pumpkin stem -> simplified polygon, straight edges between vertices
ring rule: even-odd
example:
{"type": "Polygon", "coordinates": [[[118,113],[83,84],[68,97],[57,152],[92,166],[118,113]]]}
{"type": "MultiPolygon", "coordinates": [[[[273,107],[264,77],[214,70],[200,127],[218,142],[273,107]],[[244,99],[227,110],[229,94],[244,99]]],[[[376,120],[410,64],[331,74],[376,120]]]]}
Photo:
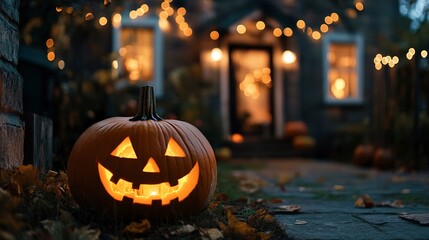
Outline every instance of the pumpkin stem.
{"type": "Polygon", "coordinates": [[[154,87],[152,86],[143,86],[140,90],[139,102],[138,107],[138,112],[134,117],[129,120],[132,121],[140,121],[153,120],[158,121],[163,119],[159,117],[156,112],[156,105],[154,91],[154,87]]]}

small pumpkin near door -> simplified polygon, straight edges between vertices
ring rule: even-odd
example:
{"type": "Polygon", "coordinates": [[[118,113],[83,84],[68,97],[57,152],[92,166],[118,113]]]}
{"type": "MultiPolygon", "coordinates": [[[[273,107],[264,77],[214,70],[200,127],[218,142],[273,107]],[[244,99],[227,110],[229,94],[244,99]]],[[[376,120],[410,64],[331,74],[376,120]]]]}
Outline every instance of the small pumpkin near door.
{"type": "Polygon", "coordinates": [[[80,206],[97,212],[111,214],[117,217],[126,218],[145,218],[180,217],[200,212],[206,207],[215,190],[217,178],[216,161],[212,148],[200,131],[190,124],[176,120],[163,120],[157,115],[152,86],[143,87],[140,95],[139,110],[136,116],[132,118],[118,117],[110,118],[94,124],[81,135],[75,144],[69,157],[68,166],[69,185],[72,195],[80,206]]]}

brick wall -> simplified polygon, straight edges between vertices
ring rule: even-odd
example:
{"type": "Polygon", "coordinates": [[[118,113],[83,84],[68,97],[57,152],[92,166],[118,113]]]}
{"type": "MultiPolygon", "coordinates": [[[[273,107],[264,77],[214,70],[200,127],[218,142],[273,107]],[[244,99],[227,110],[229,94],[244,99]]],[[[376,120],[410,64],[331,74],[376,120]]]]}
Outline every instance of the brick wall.
{"type": "Polygon", "coordinates": [[[24,158],[23,154],[24,138],[24,124],[20,119],[20,115],[23,111],[22,96],[22,89],[23,81],[17,70],[18,59],[19,37],[18,23],[19,21],[19,0],[0,0],[0,168],[8,168],[22,164],[24,158]]]}

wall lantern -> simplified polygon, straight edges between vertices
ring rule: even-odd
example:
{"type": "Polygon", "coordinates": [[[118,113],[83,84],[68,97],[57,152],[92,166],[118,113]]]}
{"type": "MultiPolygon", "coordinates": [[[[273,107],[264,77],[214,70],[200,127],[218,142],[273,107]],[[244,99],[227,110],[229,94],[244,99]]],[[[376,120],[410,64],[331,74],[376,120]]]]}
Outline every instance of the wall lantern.
{"type": "Polygon", "coordinates": [[[289,50],[285,50],[287,51],[284,51],[282,55],[282,59],[285,64],[292,64],[296,62],[296,54],[293,52],[289,50]]]}
{"type": "Polygon", "coordinates": [[[218,62],[222,59],[223,55],[222,50],[218,48],[213,48],[211,51],[211,57],[212,61],[217,62],[218,62]]]}
{"type": "Polygon", "coordinates": [[[216,185],[216,161],[214,153],[209,143],[197,128],[188,123],[176,120],[168,120],[162,119],[156,114],[156,110],[153,87],[147,86],[142,88],[140,95],[139,110],[136,116],[132,118],[122,117],[113,117],[94,124],[81,135],[73,147],[68,163],[68,171],[70,191],[81,207],[122,218],[145,218],[180,217],[197,213],[204,209],[213,195],[216,185]]]}

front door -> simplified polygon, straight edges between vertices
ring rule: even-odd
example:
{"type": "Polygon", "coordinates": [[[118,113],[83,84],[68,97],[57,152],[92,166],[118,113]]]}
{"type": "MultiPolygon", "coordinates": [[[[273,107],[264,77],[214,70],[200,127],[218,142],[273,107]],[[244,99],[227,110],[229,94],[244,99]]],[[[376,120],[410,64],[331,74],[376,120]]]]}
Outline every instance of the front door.
{"type": "Polygon", "coordinates": [[[273,87],[273,51],[271,47],[251,46],[241,46],[230,46],[230,69],[229,73],[230,85],[230,118],[231,134],[238,133],[242,134],[245,139],[271,138],[273,134],[273,87]]]}

